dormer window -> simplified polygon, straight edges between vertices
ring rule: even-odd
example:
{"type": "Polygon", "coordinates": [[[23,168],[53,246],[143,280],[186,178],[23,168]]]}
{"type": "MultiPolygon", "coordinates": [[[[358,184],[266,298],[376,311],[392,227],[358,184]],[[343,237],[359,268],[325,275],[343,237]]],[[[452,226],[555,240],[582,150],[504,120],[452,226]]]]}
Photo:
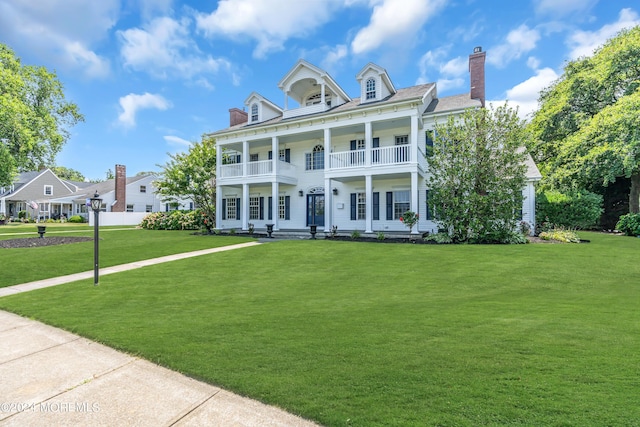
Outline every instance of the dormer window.
{"type": "MultiPolygon", "coordinates": [[[[308,97],[306,102],[305,103],[306,106],[316,105],[321,103],[321,93],[317,93],[308,97]]],[[[327,106],[331,106],[331,95],[326,93],[325,98],[325,102],[327,106]]]]}
{"type": "Polygon", "coordinates": [[[257,103],[255,103],[251,105],[251,122],[257,122],[258,120],[258,107],[257,103]]]}
{"type": "Polygon", "coordinates": [[[376,99],[376,82],[374,78],[368,78],[366,82],[366,86],[365,99],[367,100],[376,99]]]}

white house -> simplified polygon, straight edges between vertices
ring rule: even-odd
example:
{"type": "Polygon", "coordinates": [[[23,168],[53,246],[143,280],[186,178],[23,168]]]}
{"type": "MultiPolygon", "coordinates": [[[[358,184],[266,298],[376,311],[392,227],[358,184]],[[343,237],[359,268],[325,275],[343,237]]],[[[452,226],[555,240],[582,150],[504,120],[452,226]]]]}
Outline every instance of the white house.
{"type": "MultiPolygon", "coordinates": [[[[418,212],[421,218],[413,233],[434,231],[437,227],[427,208],[428,189],[425,181],[429,173],[425,156],[427,146],[433,143],[432,130],[436,121],[469,108],[484,107],[484,72],[485,53],[478,47],[469,58],[471,93],[439,98],[435,82],[397,89],[384,69],[372,63],[366,64],[356,76],[360,89],[359,97],[351,98],[324,70],[300,59],[278,84],[284,95],[284,109],[254,91],[245,101],[246,112],[237,108],[230,109],[230,127],[210,134],[217,142],[217,205],[216,228],[248,230],[249,223],[260,229],[272,223],[274,230],[303,230],[313,223],[326,232],[336,225],[340,231],[357,230],[364,233],[406,231],[399,218],[407,210],[418,212]]],[[[535,224],[534,182],[541,176],[530,158],[528,180],[523,192],[525,199],[522,210],[523,221],[535,224]]]]}

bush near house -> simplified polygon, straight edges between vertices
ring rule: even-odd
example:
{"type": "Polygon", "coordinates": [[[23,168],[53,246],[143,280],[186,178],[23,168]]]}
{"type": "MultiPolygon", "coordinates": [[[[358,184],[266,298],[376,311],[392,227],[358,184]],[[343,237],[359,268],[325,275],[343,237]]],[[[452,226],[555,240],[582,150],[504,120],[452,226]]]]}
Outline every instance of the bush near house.
{"type": "Polygon", "coordinates": [[[142,228],[152,230],[198,230],[205,227],[205,222],[208,220],[201,210],[187,211],[177,211],[165,212],[158,212],[147,215],[142,221],[140,225],[142,228]]]}
{"type": "Polygon", "coordinates": [[[640,214],[629,213],[625,215],[621,216],[616,226],[616,229],[624,233],[628,236],[640,236],[640,214]]]}
{"type": "Polygon", "coordinates": [[[73,223],[84,223],[85,221],[85,220],[82,216],[78,215],[74,215],[69,218],[68,222],[73,223]]]}
{"type": "Polygon", "coordinates": [[[536,198],[537,208],[536,206],[537,217],[543,220],[542,223],[547,223],[547,228],[560,227],[578,229],[590,229],[596,226],[603,211],[603,196],[584,190],[564,193],[557,190],[546,190],[538,193],[536,198]]]}

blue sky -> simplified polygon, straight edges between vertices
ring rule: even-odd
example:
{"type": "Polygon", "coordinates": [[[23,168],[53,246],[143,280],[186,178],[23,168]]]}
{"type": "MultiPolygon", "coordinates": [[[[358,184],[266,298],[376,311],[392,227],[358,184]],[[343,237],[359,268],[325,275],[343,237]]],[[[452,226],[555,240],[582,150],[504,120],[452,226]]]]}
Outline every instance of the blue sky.
{"type": "Polygon", "coordinates": [[[104,179],[106,172],[117,164],[126,164],[128,176],[144,171],[157,171],[168,159],[168,154],[184,151],[204,133],[228,127],[230,107],[242,108],[244,101],[254,90],[282,107],[285,99],[276,84],[301,57],[327,71],[351,97],[359,96],[355,75],[370,61],[385,68],[397,89],[427,82],[437,82],[439,96],[469,92],[468,56],[477,45],[487,52],[486,75],[487,99],[496,103],[507,101],[512,105],[518,105],[523,116],[536,109],[538,92],[561,74],[566,61],[592,53],[595,48],[622,29],[640,25],[640,4],[635,0],[222,0],[0,0],[0,41],[12,48],[25,64],[42,65],[55,72],[64,85],[67,99],[77,104],[87,120],[73,128],[71,138],[57,158],[57,164],[80,171],[87,179],[104,179]]]}

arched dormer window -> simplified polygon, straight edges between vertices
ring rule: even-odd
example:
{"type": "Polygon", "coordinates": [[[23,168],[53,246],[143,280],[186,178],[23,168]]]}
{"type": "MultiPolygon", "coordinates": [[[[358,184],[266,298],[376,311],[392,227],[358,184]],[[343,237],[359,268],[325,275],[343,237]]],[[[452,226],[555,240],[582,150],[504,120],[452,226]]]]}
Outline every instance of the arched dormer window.
{"type": "Polygon", "coordinates": [[[258,120],[258,107],[257,103],[255,103],[251,105],[251,122],[257,122],[258,120]]]}
{"type": "MultiPolygon", "coordinates": [[[[319,104],[321,103],[321,93],[316,93],[314,94],[309,96],[306,101],[304,105],[309,106],[319,104]]],[[[331,106],[331,95],[327,93],[326,95],[325,93],[325,102],[327,106],[331,106]]]]}
{"type": "Polygon", "coordinates": [[[370,78],[366,80],[365,93],[365,99],[367,100],[376,99],[376,81],[374,78],[370,78]]]}

